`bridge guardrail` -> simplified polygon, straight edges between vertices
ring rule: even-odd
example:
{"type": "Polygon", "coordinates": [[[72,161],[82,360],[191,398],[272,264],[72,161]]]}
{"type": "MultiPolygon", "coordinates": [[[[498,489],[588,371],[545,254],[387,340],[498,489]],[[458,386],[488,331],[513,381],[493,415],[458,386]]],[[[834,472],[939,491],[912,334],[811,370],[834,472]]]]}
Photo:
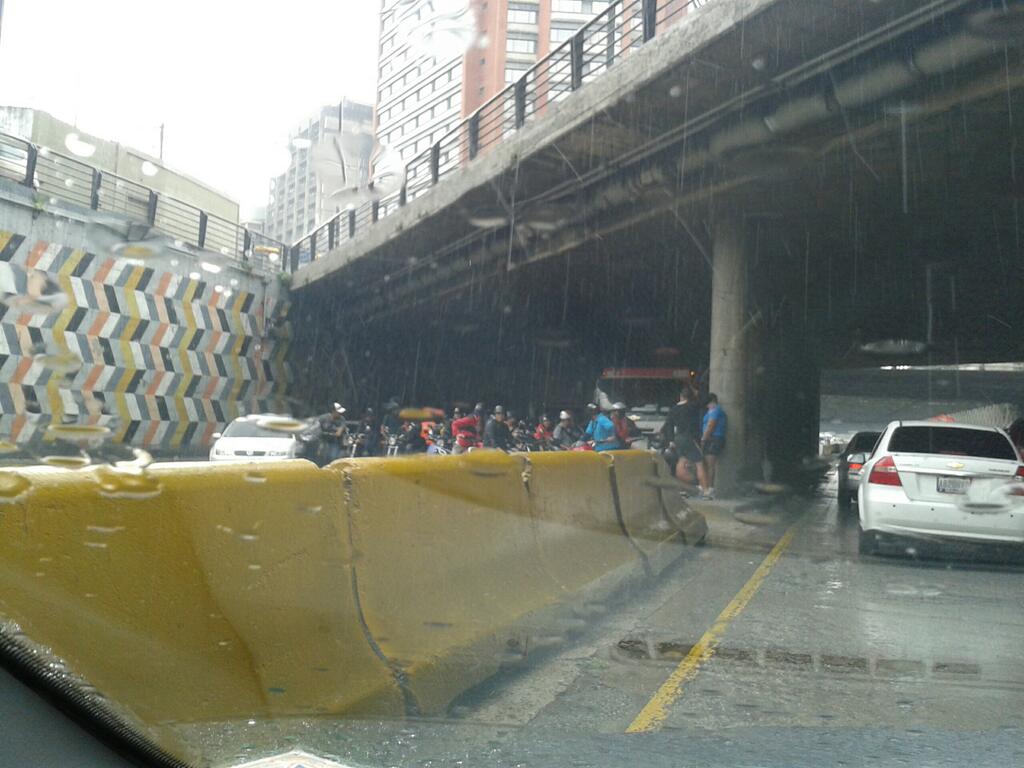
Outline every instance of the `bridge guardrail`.
{"type": "Polygon", "coordinates": [[[133,181],[99,169],[84,162],[15,136],[0,133],[0,176],[19,183],[46,197],[63,200],[99,212],[119,213],[137,221],[146,222],[162,233],[189,246],[218,253],[239,266],[264,274],[271,274],[283,268],[282,262],[289,247],[280,242],[133,181]]]}
{"type": "Polygon", "coordinates": [[[518,79],[489,100],[426,150],[408,161],[405,167],[406,179],[400,190],[341,212],[290,247],[286,267],[291,271],[329,252],[344,242],[356,238],[369,227],[428,192],[444,178],[459,170],[547,112],[549,105],[559,102],[595,79],[690,10],[704,5],[711,0],[614,0],[606,9],[581,27],[573,36],[551,51],[518,79]]]}

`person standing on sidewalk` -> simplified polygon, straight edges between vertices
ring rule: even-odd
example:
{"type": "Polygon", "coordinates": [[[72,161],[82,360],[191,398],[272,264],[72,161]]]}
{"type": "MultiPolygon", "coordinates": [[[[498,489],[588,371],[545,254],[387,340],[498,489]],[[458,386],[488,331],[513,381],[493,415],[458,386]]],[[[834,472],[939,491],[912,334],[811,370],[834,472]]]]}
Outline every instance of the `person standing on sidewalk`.
{"type": "Polygon", "coordinates": [[[701,449],[703,453],[704,481],[702,488],[705,498],[715,499],[715,481],[718,460],[724,449],[725,445],[727,422],[727,417],[720,405],[716,394],[710,392],[702,421],[701,449]]]}
{"type": "Polygon", "coordinates": [[[703,457],[700,446],[701,411],[696,392],[688,383],[682,388],[679,401],[670,411],[662,428],[663,437],[677,458],[675,476],[683,485],[690,486],[699,485],[702,492],[705,487],[703,457]]]}

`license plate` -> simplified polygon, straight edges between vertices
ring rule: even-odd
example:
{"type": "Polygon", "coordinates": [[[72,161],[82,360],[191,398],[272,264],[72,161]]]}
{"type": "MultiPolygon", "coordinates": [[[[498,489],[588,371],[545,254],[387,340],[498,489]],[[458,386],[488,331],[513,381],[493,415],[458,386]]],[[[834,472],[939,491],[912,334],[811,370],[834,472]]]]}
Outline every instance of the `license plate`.
{"type": "Polygon", "coordinates": [[[958,494],[963,494],[967,492],[970,482],[970,478],[950,477],[939,477],[937,480],[937,490],[939,493],[958,494]]]}

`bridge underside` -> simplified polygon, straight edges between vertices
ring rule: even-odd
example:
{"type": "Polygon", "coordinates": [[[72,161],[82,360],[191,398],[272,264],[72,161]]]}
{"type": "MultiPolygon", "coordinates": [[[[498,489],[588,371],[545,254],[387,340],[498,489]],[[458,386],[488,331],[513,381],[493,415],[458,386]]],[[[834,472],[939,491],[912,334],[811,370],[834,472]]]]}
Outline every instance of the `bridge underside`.
{"type": "Polygon", "coordinates": [[[983,2],[901,3],[814,4],[777,1],[562,134],[448,206],[295,292],[297,398],[313,403],[340,397],[365,405],[395,395],[410,403],[503,402],[532,413],[589,400],[597,372],[607,366],[675,364],[712,370],[712,388],[731,388],[725,378],[740,376],[742,399],[770,408],[803,399],[808,405],[790,425],[751,424],[752,460],[773,437],[803,450],[816,435],[817,372],[822,367],[1012,360],[1024,357],[1024,246],[1021,241],[1024,183],[1020,121],[1024,111],[1019,5],[1003,16],[983,2]],[[881,358],[863,346],[900,338],[917,342],[881,358]],[[722,247],[739,253],[723,260],[722,247]]]}

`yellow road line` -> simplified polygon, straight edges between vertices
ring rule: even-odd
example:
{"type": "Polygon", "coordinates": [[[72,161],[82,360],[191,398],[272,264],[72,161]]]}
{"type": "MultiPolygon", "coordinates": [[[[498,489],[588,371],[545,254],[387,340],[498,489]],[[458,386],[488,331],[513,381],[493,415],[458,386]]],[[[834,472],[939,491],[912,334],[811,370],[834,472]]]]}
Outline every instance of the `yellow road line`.
{"type": "Polygon", "coordinates": [[[684,684],[695,676],[703,663],[711,659],[730,622],[742,612],[761,586],[771,569],[781,557],[792,541],[796,528],[795,523],[779,540],[750,578],[716,619],[713,625],[709,628],[626,729],[626,733],[642,733],[657,731],[667,718],[671,707],[682,696],[684,684]]]}

